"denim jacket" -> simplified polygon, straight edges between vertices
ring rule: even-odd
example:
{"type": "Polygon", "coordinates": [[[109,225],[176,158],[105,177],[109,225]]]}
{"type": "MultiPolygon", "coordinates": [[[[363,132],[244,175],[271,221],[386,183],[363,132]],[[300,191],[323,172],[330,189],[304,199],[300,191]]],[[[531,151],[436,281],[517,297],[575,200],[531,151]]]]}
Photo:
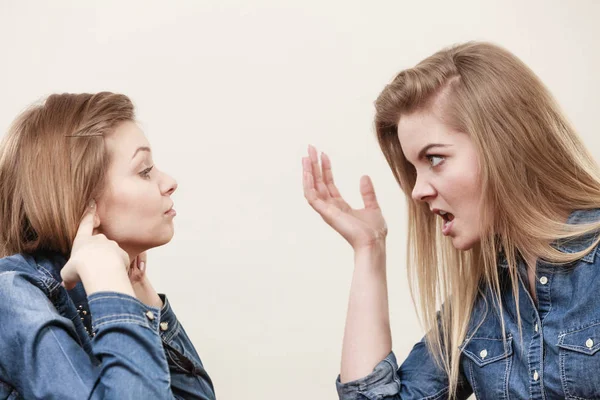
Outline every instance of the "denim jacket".
{"type": "MultiPolygon", "coordinates": [[[[515,297],[508,276],[507,263],[502,254],[498,257],[498,268],[502,285],[503,318],[506,329],[506,341],[503,340],[500,316],[494,309],[491,294],[486,292],[476,301],[467,338],[461,345],[460,372],[457,399],[465,399],[473,393],[480,399],[600,399],[600,280],[597,275],[600,271],[600,255],[596,255],[597,248],[570,266],[553,267],[538,260],[536,275],[537,305],[529,294],[527,274],[524,262],[519,260],[520,283],[519,288],[519,304],[522,321],[522,341],[517,323],[515,297]]],[[[416,344],[400,368],[392,351],[367,377],[342,384],[338,377],[336,385],[340,399],[346,400],[437,399],[448,398],[448,382],[446,374],[437,367],[423,340],[416,344]]],[[[589,235],[567,242],[554,242],[553,246],[564,252],[573,253],[583,250],[593,243],[597,235],[589,235]]],[[[574,211],[567,220],[571,224],[600,221],[600,209],[574,211]]]]}
{"type": "Polygon", "coordinates": [[[116,292],[97,292],[87,297],[81,282],[69,292],[61,286],[60,270],[67,260],[57,253],[40,253],[33,254],[18,254],[0,259],[0,399],[203,399],[215,399],[213,386],[194,347],[171,307],[165,295],[159,295],[165,305],[160,309],[146,305],[134,297],[116,292]]]}

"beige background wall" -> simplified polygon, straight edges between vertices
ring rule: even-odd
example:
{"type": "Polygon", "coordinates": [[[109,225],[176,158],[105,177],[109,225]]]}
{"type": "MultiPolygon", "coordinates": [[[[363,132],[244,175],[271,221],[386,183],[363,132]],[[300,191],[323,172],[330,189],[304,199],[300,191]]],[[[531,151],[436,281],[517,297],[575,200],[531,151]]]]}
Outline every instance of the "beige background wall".
{"type": "Polygon", "coordinates": [[[180,186],[174,197],[178,213],[174,241],[150,252],[149,273],[159,290],[167,293],[214,379],[219,399],[335,399],[334,380],[338,372],[344,319],[353,258],[350,247],[305,204],[301,187],[301,159],[309,142],[331,155],[340,189],[352,204],[359,206],[358,178],[365,173],[372,177],[390,228],[388,266],[394,348],[401,360],[422,335],[407,290],[405,270],[405,203],[378,149],[372,129],[373,101],[386,83],[398,72],[445,46],[470,39],[495,41],[517,54],[545,81],[596,156],[600,159],[598,120],[600,109],[599,1],[456,1],[450,2],[273,0],[233,1],[35,1],[1,0],[0,5],[0,125],[3,133],[17,113],[31,102],[51,93],[110,90],[128,94],[137,105],[139,117],[153,146],[157,165],[177,178],[180,186]]]}

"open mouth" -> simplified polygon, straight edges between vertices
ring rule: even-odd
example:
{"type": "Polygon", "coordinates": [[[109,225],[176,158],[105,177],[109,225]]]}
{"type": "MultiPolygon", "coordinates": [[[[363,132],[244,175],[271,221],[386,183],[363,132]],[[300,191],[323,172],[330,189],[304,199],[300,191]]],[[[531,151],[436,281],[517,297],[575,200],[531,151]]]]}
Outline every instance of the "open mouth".
{"type": "Polygon", "coordinates": [[[433,211],[441,217],[442,217],[443,221],[442,232],[444,235],[448,235],[452,226],[452,223],[455,217],[453,214],[442,210],[435,210],[433,211]]]}
{"type": "Polygon", "coordinates": [[[444,212],[446,211],[441,211],[440,210],[439,215],[444,219],[445,223],[450,222],[454,220],[454,216],[452,213],[444,212]]]}

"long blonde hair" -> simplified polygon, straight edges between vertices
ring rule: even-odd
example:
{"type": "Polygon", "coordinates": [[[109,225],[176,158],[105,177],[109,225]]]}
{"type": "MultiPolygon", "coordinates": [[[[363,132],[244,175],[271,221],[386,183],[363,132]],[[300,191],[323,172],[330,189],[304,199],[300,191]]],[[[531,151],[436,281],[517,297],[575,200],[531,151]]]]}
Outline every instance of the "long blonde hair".
{"type": "Polygon", "coordinates": [[[103,137],[114,130],[119,123],[134,119],[134,106],[126,96],[107,92],[94,94],[53,94],[40,104],[35,104],[18,116],[5,136],[0,146],[0,257],[22,252],[34,252],[40,250],[57,251],[68,256],[82,215],[88,202],[102,190],[109,159],[103,137]]]}
{"type": "Polygon", "coordinates": [[[600,169],[539,78],[518,58],[503,48],[489,43],[469,42],[439,51],[412,68],[402,71],[385,88],[376,101],[375,129],[379,143],[398,183],[407,197],[409,239],[407,245],[407,263],[412,296],[427,334],[427,343],[438,364],[447,372],[450,385],[450,398],[455,395],[459,373],[460,345],[465,341],[472,311],[483,283],[494,295],[493,306],[502,314],[497,258],[502,250],[508,262],[513,291],[518,298],[517,257],[528,260],[540,258],[556,266],[577,260],[592,250],[600,240],[581,252],[569,254],[560,252],[551,245],[554,240],[564,240],[599,231],[600,223],[573,225],[565,223],[566,216],[573,210],[600,208],[600,169]],[[416,179],[415,170],[404,156],[398,139],[397,126],[403,116],[415,111],[426,109],[443,92],[444,121],[459,132],[469,135],[477,150],[479,159],[482,209],[480,242],[469,251],[458,251],[441,233],[442,220],[431,213],[426,203],[413,201],[411,195],[416,179]]]}

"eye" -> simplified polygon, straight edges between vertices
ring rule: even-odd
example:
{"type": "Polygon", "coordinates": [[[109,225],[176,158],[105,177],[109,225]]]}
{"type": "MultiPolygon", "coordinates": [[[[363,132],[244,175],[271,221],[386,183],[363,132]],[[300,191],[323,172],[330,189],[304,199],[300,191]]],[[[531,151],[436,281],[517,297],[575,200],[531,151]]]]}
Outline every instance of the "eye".
{"type": "Polygon", "coordinates": [[[430,163],[431,167],[435,167],[445,160],[445,158],[444,156],[436,155],[426,155],[426,157],[430,163]],[[442,160],[436,163],[435,160],[435,159],[442,160]]]}
{"type": "Polygon", "coordinates": [[[150,171],[152,170],[154,166],[150,166],[152,167],[147,168],[138,174],[142,177],[142,178],[147,179],[151,178],[149,176],[150,171]]]}

